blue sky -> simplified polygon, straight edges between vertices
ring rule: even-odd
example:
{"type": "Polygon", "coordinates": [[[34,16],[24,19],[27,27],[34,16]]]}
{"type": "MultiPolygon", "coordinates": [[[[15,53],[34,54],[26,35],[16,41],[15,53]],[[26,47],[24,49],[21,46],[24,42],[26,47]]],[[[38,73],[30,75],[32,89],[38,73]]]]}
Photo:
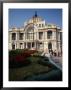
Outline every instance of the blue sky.
{"type": "Polygon", "coordinates": [[[32,17],[35,13],[35,11],[37,11],[37,15],[43,18],[44,19],[46,19],[44,20],[48,23],[46,24],[50,23],[55,24],[61,27],[62,29],[62,9],[9,9],[9,28],[14,27],[12,26],[20,27],[18,28],[23,27],[25,21],[31,18],[32,18],[32,17]]]}

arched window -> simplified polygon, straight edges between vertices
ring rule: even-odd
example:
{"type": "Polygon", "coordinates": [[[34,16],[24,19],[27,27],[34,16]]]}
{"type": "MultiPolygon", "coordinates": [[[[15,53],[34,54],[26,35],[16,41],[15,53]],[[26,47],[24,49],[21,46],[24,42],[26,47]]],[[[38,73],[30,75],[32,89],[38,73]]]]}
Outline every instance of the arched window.
{"type": "Polygon", "coordinates": [[[52,37],[52,31],[47,31],[47,39],[51,39],[52,37]]]}
{"type": "Polygon", "coordinates": [[[48,49],[52,49],[52,43],[50,41],[48,44],[48,49]]]}
{"type": "Polygon", "coordinates": [[[26,33],[25,37],[26,35],[26,39],[34,39],[34,28],[33,24],[31,25],[32,24],[28,25],[27,25],[25,29],[25,35],[26,33]]]}
{"type": "Polygon", "coordinates": [[[31,28],[31,26],[27,28],[26,33],[26,39],[33,39],[34,37],[34,30],[33,25],[31,28]]]}

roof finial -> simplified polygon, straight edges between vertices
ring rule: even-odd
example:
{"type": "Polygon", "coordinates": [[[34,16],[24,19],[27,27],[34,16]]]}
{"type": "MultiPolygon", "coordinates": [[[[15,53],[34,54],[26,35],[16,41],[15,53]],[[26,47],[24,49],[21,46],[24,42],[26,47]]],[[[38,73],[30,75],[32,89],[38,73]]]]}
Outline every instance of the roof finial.
{"type": "Polygon", "coordinates": [[[37,11],[35,11],[35,17],[37,17],[37,11]]]}

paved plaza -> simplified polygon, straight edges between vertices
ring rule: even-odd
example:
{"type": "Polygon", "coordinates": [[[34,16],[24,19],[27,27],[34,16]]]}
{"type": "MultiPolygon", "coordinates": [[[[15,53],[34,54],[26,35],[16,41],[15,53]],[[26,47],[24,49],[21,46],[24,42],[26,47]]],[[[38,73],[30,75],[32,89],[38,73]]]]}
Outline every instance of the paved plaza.
{"type": "Polygon", "coordinates": [[[61,68],[62,68],[62,57],[55,56],[51,56],[53,57],[51,58],[54,63],[61,68]]]}

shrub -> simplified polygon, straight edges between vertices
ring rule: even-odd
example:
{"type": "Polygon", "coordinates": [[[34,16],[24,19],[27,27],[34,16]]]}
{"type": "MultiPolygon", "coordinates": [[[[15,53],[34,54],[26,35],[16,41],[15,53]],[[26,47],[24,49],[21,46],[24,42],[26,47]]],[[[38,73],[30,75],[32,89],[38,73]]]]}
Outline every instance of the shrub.
{"type": "Polygon", "coordinates": [[[15,49],[17,50],[13,50],[9,51],[9,56],[15,56],[23,53],[29,50],[27,49],[15,49]]]}
{"type": "Polygon", "coordinates": [[[38,53],[34,53],[33,56],[39,56],[39,54],[38,53]]]}
{"type": "Polygon", "coordinates": [[[18,56],[12,57],[10,58],[9,65],[10,68],[22,66],[25,66],[31,64],[31,62],[28,58],[27,60],[27,57],[19,55],[18,56]]]}
{"type": "Polygon", "coordinates": [[[10,51],[9,52],[9,56],[15,56],[23,52],[20,51],[22,50],[12,50],[10,51]]]}
{"type": "Polygon", "coordinates": [[[35,53],[36,52],[36,50],[21,50],[22,49],[12,50],[9,52],[9,63],[11,67],[17,65],[19,66],[19,65],[27,65],[31,63],[30,60],[26,59],[27,58],[30,57],[32,53],[35,53]],[[18,64],[20,64],[18,65],[18,64]]]}

